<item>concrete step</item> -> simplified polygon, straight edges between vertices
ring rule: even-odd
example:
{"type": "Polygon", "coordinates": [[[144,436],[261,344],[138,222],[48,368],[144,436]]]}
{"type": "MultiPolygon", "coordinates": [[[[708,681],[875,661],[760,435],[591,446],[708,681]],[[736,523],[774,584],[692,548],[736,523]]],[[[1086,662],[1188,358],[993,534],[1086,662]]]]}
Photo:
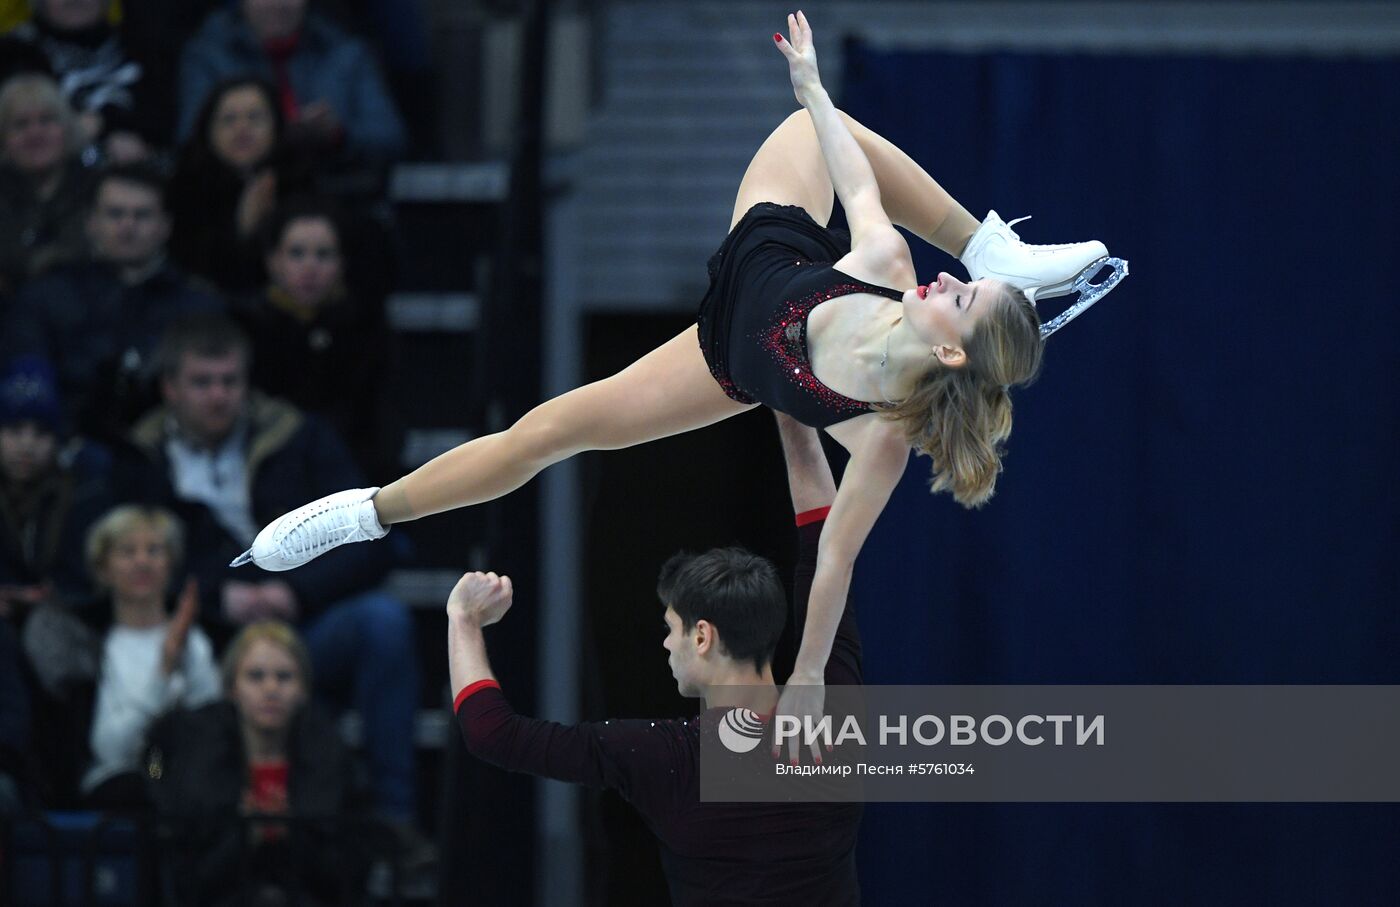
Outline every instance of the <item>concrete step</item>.
{"type": "Polygon", "coordinates": [[[464,204],[496,203],[505,200],[509,187],[509,164],[499,161],[476,163],[406,163],[397,165],[392,172],[389,183],[389,198],[393,203],[464,204]]]}
{"type": "Polygon", "coordinates": [[[480,322],[482,301],[476,293],[396,293],[389,296],[386,303],[387,320],[392,329],[405,333],[416,332],[463,333],[476,330],[480,322]]]}

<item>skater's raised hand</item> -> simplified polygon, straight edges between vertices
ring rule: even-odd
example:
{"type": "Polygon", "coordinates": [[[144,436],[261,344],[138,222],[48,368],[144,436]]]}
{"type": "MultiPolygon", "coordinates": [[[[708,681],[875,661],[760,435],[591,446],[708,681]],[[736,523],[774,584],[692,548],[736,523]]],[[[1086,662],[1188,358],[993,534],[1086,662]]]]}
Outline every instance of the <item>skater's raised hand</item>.
{"type": "Polygon", "coordinates": [[[809,102],[823,92],[812,35],[812,30],[801,10],[787,17],[789,38],[785,40],[781,34],[775,34],[774,39],[780,51],[788,61],[791,81],[798,102],[805,107],[809,106],[809,102]]]}

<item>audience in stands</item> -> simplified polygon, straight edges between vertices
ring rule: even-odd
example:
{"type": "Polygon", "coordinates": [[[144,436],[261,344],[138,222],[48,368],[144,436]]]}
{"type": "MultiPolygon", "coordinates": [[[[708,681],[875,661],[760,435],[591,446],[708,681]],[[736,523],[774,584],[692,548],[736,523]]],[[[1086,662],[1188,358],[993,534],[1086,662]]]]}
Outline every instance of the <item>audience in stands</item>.
{"type": "Polygon", "coordinates": [[[307,649],[291,627],[279,621],[259,621],[243,627],[222,658],[224,699],[194,711],[171,712],[152,729],[148,757],[151,797],[159,813],[175,822],[177,845],[169,849],[166,865],[179,904],[268,903],[349,903],[363,887],[366,861],[355,842],[363,838],[354,825],[327,821],[356,815],[361,804],[352,759],[333,722],[309,704],[311,666],[307,649]],[[244,826],[244,816],[294,815],[296,823],[257,822],[244,826]]]}
{"type": "Polygon", "coordinates": [[[104,482],[95,477],[83,476],[59,464],[59,446],[64,434],[62,412],[51,369],[42,359],[27,357],[13,361],[0,372],[0,616],[20,628],[33,610],[45,605],[56,605],[72,611],[89,602],[90,590],[84,559],[84,542],[88,529],[108,508],[111,500],[104,482]]]}
{"type": "Polygon", "coordinates": [[[14,75],[0,87],[0,295],[13,294],[24,280],[59,262],[79,259],[87,252],[83,221],[89,187],[88,175],[79,156],[84,143],[76,118],[53,79],[36,72],[14,75]]]}
{"type": "Polygon", "coordinates": [[[257,232],[281,199],[305,193],[310,187],[310,173],[303,160],[284,144],[284,123],[273,87],[259,79],[239,76],[217,85],[209,94],[197,118],[195,129],[182,147],[171,186],[174,232],[170,251],[183,266],[228,291],[251,292],[260,286],[264,278],[257,232]]]}
{"type": "Polygon", "coordinates": [[[252,385],[325,418],[348,444],[361,465],[377,462],[376,399],[380,373],[386,359],[382,304],[348,290],[341,218],[329,204],[312,198],[293,201],[276,211],[265,232],[265,262],[270,281],[261,293],[235,301],[234,314],[251,338],[254,347],[252,385]]]}
{"type": "Polygon", "coordinates": [[[92,252],[90,260],[58,267],[27,285],[15,301],[0,348],[10,355],[37,353],[56,363],[61,391],[73,424],[86,435],[104,440],[124,436],[134,420],[157,402],[153,353],[166,324],[185,313],[219,310],[223,304],[211,289],[194,284],[166,255],[171,226],[164,181],[156,172],[139,164],[112,167],[98,174],[86,226],[92,252]]]}
{"type": "Polygon", "coordinates": [[[406,131],[370,43],[382,53],[396,90],[424,121],[432,103],[426,28],[418,0],[326,0],[311,13],[306,0],[34,0],[0,5],[0,159],[0,817],[26,806],[157,809],[193,830],[173,865],[177,903],[226,903],[251,890],[269,902],[346,903],[362,890],[369,860],[344,830],[303,826],[305,818],[356,816],[361,798],[389,825],[402,867],[427,863],[434,849],[415,829],[414,718],[419,695],[412,623],[405,605],[379,589],[395,559],[394,546],[333,554],[294,574],[272,575],[226,568],[265,521],[313,496],[363,482],[359,468],[385,455],[376,427],[376,374],[385,362],[383,301],[392,280],[385,225],[345,198],[368,184],[336,177],[376,174],[406,150],[406,131]],[[360,713],[372,789],[363,789],[334,722],[307,704],[314,678],[317,692],[360,713]],[[295,820],[244,835],[242,816],[281,813],[295,820]],[[233,637],[220,683],[210,640],[233,637]],[[174,136],[181,140],[168,186],[160,175],[174,136]],[[225,292],[252,342],[222,317],[225,292]],[[113,507],[113,487],[141,504],[113,507]],[[340,205],[312,196],[331,185],[340,205]],[[175,596],[182,568],[196,577],[175,596]]]}
{"type": "Polygon", "coordinates": [[[224,78],[254,73],[276,85],[276,95],[292,144],[309,149],[322,159],[387,161],[402,153],[406,136],[399,115],[379,73],[377,62],[364,44],[324,18],[307,12],[307,0],[241,0],[235,9],[214,11],[184,49],[181,57],[178,135],[187,140],[198,127],[197,112],[214,86],[224,78]]]}
{"type": "Polygon", "coordinates": [[[112,623],[104,637],[90,737],[91,762],[80,784],[90,806],[105,809],[139,809],[147,806],[143,758],[146,736],[155,719],[175,706],[196,707],[219,698],[219,679],[210,641],[194,623],[198,612],[198,593],[193,579],[185,584],[173,614],[168,613],[167,604],[171,581],[183,551],[182,529],[173,515],[161,509],[126,504],[113,509],[92,528],[87,539],[87,557],[94,581],[110,600],[112,623]]]}
{"type": "Polygon", "coordinates": [[[402,602],[378,589],[396,557],[391,545],[374,551],[348,549],[332,553],[297,571],[277,575],[231,569],[226,565],[249,545],[260,527],[284,511],[340,487],[363,485],[363,477],[341,440],[322,419],[249,388],[250,350],[248,339],[231,321],[218,317],[196,317],[177,323],[165,334],[159,355],[165,404],[138,423],[130,437],[152,468],[152,484],[184,516],[190,531],[189,564],[200,580],[207,620],[233,629],[264,618],[293,622],[307,640],[320,692],[354,705],[364,721],[366,745],[379,811],[407,832],[414,807],[413,723],[418,692],[411,619],[402,602]]]}
{"type": "Polygon", "coordinates": [[[173,84],[156,85],[148,64],[132,55],[121,33],[109,22],[108,12],[113,0],[31,0],[33,19],[15,29],[12,35],[41,51],[70,105],[76,110],[85,141],[100,144],[110,162],[124,162],[145,159],[153,146],[169,142],[171,105],[162,98],[173,96],[173,84]]]}

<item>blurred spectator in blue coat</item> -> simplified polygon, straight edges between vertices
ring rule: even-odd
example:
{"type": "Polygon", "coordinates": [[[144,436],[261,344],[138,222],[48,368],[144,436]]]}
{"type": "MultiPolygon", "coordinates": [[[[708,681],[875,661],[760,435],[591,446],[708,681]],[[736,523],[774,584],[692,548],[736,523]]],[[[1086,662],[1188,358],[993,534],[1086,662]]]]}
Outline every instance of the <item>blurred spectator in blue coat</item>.
{"type": "Polygon", "coordinates": [[[134,420],[159,401],[152,355],[165,326],[183,314],[222,309],[222,302],[209,288],[195,283],[168,259],[166,247],[172,229],[164,181],[157,173],[140,165],[124,165],[100,172],[86,222],[92,260],[58,267],[27,285],[18,297],[6,323],[1,347],[6,355],[38,354],[57,365],[59,385],[72,424],[88,436],[106,440],[123,437],[134,420]]]}
{"type": "Polygon", "coordinates": [[[366,45],[327,20],[307,12],[307,0],[242,0],[237,11],[217,10],[184,49],[181,61],[177,135],[187,139],[194,131],[196,115],[214,85],[231,76],[253,74],[266,78],[276,87],[279,108],[289,126],[289,138],[295,144],[338,156],[375,160],[391,159],[402,153],[405,143],[404,127],[380,75],[377,62],[366,45]]]}

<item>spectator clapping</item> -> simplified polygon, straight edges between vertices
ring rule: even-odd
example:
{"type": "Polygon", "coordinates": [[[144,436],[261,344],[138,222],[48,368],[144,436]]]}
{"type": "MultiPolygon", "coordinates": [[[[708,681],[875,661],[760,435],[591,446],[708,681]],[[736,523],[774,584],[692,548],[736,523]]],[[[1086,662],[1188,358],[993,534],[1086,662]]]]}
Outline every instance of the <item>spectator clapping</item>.
{"type": "Polygon", "coordinates": [[[200,108],[192,133],[182,146],[171,188],[174,223],[172,254],[181,265],[228,291],[253,291],[264,279],[257,232],[282,198],[302,192],[309,186],[309,172],[285,144],[285,126],[274,88],[257,78],[236,77],[216,85],[200,108]]]}
{"type": "Polygon", "coordinates": [[[141,809],[147,804],[142,761],[146,736],[154,720],[174,706],[195,707],[218,698],[219,682],[210,641],[195,624],[199,597],[193,581],[185,584],[173,615],[167,613],[167,594],[183,550],[182,531],[174,516],[163,510],[124,505],[109,512],[88,534],[87,557],[94,579],[110,600],[112,625],[104,637],[90,744],[93,759],[81,782],[90,805],[102,808],[141,809]]]}

